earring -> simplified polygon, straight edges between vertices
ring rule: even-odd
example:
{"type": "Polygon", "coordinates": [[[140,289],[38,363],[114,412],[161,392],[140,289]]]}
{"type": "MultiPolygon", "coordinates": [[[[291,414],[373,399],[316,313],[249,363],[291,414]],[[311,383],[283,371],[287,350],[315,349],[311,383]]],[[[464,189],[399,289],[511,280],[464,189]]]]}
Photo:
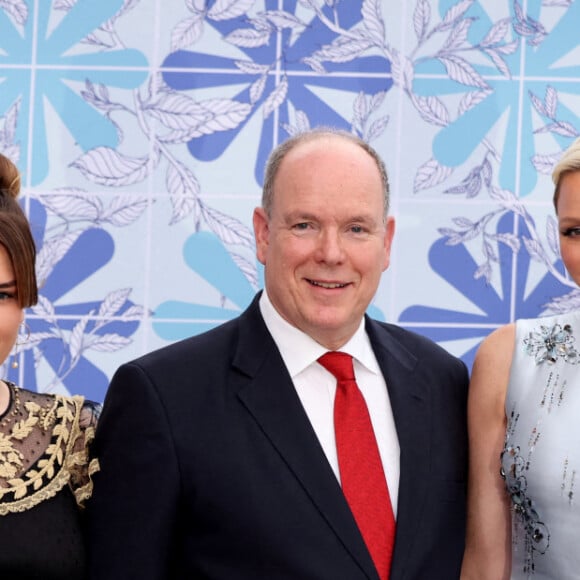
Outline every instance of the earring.
{"type": "Polygon", "coordinates": [[[15,351],[13,356],[13,360],[10,366],[14,369],[19,369],[19,363],[18,361],[19,357],[19,346],[26,344],[30,337],[30,329],[26,323],[27,322],[22,322],[20,326],[24,327],[25,331],[25,336],[21,341],[20,338],[22,335],[20,332],[15,343],[15,351]]]}

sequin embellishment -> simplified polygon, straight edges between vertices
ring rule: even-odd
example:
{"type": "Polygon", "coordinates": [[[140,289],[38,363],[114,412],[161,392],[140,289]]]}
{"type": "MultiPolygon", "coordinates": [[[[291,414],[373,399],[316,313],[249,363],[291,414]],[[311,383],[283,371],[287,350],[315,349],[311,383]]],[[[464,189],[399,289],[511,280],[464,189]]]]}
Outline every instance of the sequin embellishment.
{"type": "Polygon", "coordinates": [[[534,552],[544,554],[549,547],[550,541],[550,533],[548,527],[542,522],[533,502],[527,494],[527,481],[524,473],[526,468],[526,460],[521,456],[519,447],[506,446],[501,455],[501,475],[504,479],[513,507],[514,512],[523,528],[525,540],[526,558],[524,572],[533,574],[534,568],[534,552]]]}
{"type": "Polygon", "coordinates": [[[553,364],[560,358],[570,364],[578,364],[578,353],[574,346],[575,339],[573,335],[571,326],[567,324],[562,327],[560,324],[555,324],[551,328],[540,324],[539,330],[531,331],[524,340],[524,349],[526,354],[534,357],[536,364],[541,364],[546,361],[549,364],[553,364]]]}

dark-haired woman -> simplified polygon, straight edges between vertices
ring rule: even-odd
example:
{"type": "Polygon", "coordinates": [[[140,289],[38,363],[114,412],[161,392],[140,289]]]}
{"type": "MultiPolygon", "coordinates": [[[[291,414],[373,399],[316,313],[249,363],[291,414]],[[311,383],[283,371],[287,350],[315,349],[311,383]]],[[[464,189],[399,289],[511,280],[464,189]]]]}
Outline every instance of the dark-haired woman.
{"type": "MultiPolygon", "coordinates": [[[[85,576],[84,550],[81,532],[82,505],[91,493],[91,474],[98,468],[95,461],[89,462],[87,447],[93,436],[98,408],[84,401],[82,397],[41,394],[23,389],[5,380],[0,380],[0,578],[8,580],[82,580],[85,576]]],[[[5,364],[16,342],[19,326],[23,321],[25,308],[36,304],[38,295],[35,268],[36,251],[29,224],[16,199],[20,188],[20,178],[17,167],[8,159],[0,154],[0,365],[5,364]]]]}

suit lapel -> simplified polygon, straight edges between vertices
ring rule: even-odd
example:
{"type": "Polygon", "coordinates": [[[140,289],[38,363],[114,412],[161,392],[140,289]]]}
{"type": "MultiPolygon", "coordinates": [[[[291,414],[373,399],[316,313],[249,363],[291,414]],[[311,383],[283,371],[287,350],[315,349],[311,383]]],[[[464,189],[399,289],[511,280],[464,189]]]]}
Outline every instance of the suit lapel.
{"type": "Polygon", "coordinates": [[[299,482],[321,515],[369,579],[377,580],[377,574],[339,485],[301,403],[281,357],[260,315],[256,299],[240,319],[240,333],[238,349],[233,364],[242,373],[237,376],[238,397],[283,459],[292,474],[299,482]]]}
{"type": "Polygon", "coordinates": [[[428,498],[428,478],[431,447],[429,432],[430,422],[430,394],[427,386],[423,384],[415,371],[419,361],[384,328],[367,317],[366,328],[379,364],[385,378],[394,417],[400,448],[400,475],[395,546],[390,580],[401,580],[407,559],[412,556],[411,549],[418,528],[421,524],[421,516],[428,498]]]}

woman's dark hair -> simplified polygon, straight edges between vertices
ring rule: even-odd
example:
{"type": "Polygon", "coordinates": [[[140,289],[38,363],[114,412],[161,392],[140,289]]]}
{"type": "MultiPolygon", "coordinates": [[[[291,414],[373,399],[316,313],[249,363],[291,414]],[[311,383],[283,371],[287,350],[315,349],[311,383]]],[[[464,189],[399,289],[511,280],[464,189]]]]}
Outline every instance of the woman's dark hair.
{"type": "Polygon", "coordinates": [[[19,305],[23,308],[35,305],[38,299],[38,290],[35,270],[36,254],[36,249],[29,223],[17,200],[20,189],[20,174],[17,168],[11,160],[0,153],[0,244],[5,248],[12,263],[17,287],[19,305]]]}

